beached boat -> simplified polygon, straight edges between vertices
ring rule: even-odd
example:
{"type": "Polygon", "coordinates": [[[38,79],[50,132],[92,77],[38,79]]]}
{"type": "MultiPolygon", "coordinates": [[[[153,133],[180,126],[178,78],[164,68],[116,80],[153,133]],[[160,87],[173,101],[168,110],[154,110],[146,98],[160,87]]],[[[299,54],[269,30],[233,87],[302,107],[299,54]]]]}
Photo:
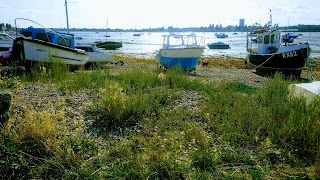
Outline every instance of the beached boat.
{"type": "Polygon", "coordinates": [[[228,44],[221,42],[215,42],[213,43],[208,43],[207,46],[211,49],[229,49],[230,48],[229,44],[228,44]]]}
{"type": "Polygon", "coordinates": [[[300,76],[303,68],[309,56],[311,50],[308,43],[291,44],[286,42],[282,45],[280,40],[281,36],[281,31],[277,30],[273,30],[271,27],[272,21],[271,15],[270,14],[269,29],[261,29],[253,30],[248,33],[247,40],[247,58],[245,62],[246,64],[251,66],[255,69],[257,73],[262,75],[273,74],[276,72],[280,72],[285,75],[289,75],[300,76]],[[248,39],[252,37],[250,34],[257,34],[257,42],[258,43],[254,44],[248,39]]]}
{"type": "Polygon", "coordinates": [[[9,35],[6,33],[0,33],[0,61],[1,65],[6,65],[10,60],[10,56],[13,44],[14,38],[9,35]]]}
{"type": "Polygon", "coordinates": [[[73,69],[78,69],[82,65],[86,64],[89,58],[89,54],[82,50],[75,48],[75,43],[74,36],[69,34],[64,34],[55,32],[51,30],[47,30],[40,28],[34,28],[30,27],[25,29],[21,29],[19,33],[22,36],[15,39],[12,50],[12,60],[21,62],[27,66],[32,66],[32,64],[39,62],[47,63],[58,62],[63,63],[69,65],[73,69]]]}
{"type": "Polygon", "coordinates": [[[160,64],[160,67],[168,68],[171,67],[179,67],[187,71],[191,71],[195,70],[202,55],[205,48],[204,45],[204,38],[197,36],[194,34],[183,35],[173,34],[163,35],[163,45],[157,54],[155,59],[158,64],[160,64]]]}
{"type": "Polygon", "coordinates": [[[82,66],[86,64],[89,58],[89,54],[82,50],[75,48],[75,39],[73,35],[69,33],[68,9],[67,6],[68,2],[65,0],[65,5],[67,25],[67,33],[59,33],[49,29],[45,28],[40,24],[34,21],[27,19],[23,18],[19,18],[15,19],[15,27],[17,27],[17,20],[27,20],[44,28],[35,28],[31,27],[25,29],[21,29],[19,33],[22,37],[17,37],[14,41],[12,49],[12,53],[11,60],[19,62],[27,67],[31,67],[35,64],[40,62],[43,63],[59,63],[66,64],[72,70],[78,69],[82,66]]]}
{"type": "Polygon", "coordinates": [[[85,65],[86,68],[88,68],[97,64],[104,63],[106,63],[114,60],[115,55],[113,53],[107,52],[103,52],[99,50],[93,46],[89,45],[78,45],[74,47],[78,48],[76,49],[81,49],[89,53],[89,59],[87,63],[85,65]]]}
{"type": "Polygon", "coordinates": [[[229,36],[227,34],[223,33],[217,33],[215,34],[216,38],[227,38],[229,36]]]}

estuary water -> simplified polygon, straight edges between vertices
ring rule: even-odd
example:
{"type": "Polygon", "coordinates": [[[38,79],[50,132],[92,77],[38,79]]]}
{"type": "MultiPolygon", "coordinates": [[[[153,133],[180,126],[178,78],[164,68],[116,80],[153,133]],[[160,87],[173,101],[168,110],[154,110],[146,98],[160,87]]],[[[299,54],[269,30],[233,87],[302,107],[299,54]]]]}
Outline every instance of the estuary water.
{"type": "MultiPolygon", "coordinates": [[[[121,53],[129,55],[133,57],[154,59],[156,52],[162,47],[163,35],[170,34],[163,32],[139,32],[140,36],[135,36],[132,34],[137,34],[137,32],[107,32],[110,37],[106,37],[108,41],[122,41],[123,47],[116,50],[104,50],[107,51],[111,51],[117,53],[121,53]]],[[[214,36],[214,32],[197,32],[196,35],[201,36],[205,38],[205,45],[208,43],[221,41],[230,45],[230,49],[209,49],[206,45],[203,56],[230,56],[240,58],[246,58],[246,46],[247,42],[246,37],[246,32],[236,32],[238,33],[227,32],[228,37],[219,39],[214,36]]],[[[311,53],[310,58],[320,58],[320,32],[308,32],[300,33],[299,37],[294,40],[294,43],[304,42],[308,42],[311,48],[311,53]]],[[[70,33],[74,34],[76,38],[80,37],[83,39],[76,39],[76,44],[92,44],[96,41],[106,41],[105,32],[94,32],[90,31],[86,32],[82,31],[75,31],[70,33]]],[[[188,33],[179,33],[182,34],[190,34],[188,33]]]]}

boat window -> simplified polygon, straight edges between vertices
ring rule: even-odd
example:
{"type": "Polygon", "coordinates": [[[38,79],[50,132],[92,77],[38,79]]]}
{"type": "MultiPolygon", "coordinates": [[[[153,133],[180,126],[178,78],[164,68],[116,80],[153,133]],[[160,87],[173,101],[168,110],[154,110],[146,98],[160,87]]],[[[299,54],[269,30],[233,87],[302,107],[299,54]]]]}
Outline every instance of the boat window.
{"type": "Polygon", "coordinates": [[[0,35],[0,40],[3,41],[12,41],[13,39],[9,36],[4,35],[0,35]]]}
{"type": "Polygon", "coordinates": [[[170,36],[168,41],[169,43],[167,44],[172,46],[184,44],[183,41],[183,39],[181,37],[175,36],[174,37],[170,36]]]}
{"type": "Polygon", "coordinates": [[[51,36],[47,34],[43,33],[37,33],[35,39],[37,39],[48,42],[50,41],[51,36]]]}
{"type": "Polygon", "coordinates": [[[264,38],[264,44],[269,44],[269,38],[270,36],[269,35],[265,35],[264,38]]]}
{"type": "Polygon", "coordinates": [[[58,40],[58,44],[64,46],[70,47],[71,45],[71,40],[67,38],[65,38],[59,37],[58,40]]]}
{"type": "Polygon", "coordinates": [[[32,32],[26,31],[21,33],[19,33],[26,37],[31,37],[32,36],[32,32]]]}
{"type": "Polygon", "coordinates": [[[271,43],[276,43],[278,38],[277,39],[277,35],[276,34],[272,34],[271,37],[271,43]]]}
{"type": "Polygon", "coordinates": [[[259,44],[263,42],[263,36],[258,36],[257,41],[258,45],[259,44]]]}

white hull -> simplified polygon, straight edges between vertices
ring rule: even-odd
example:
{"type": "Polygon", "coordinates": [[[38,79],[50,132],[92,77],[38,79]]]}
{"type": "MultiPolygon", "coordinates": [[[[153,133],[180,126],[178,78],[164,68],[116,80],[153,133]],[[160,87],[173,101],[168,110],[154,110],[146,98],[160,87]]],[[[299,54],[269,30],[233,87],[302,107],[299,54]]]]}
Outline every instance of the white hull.
{"type": "Polygon", "coordinates": [[[43,62],[52,62],[57,60],[70,65],[84,65],[89,60],[89,56],[87,53],[79,52],[66,48],[59,48],[55,46],[49,46],[41,43],[41,44],[32,41],[24,40],[23,39],[24,57],[25,60],[43,62]]]}
{"type": "Polygon", "coordinates": [[[96,62],[101,63],[110,61],[114,60],[115,56],[114,54],[108,53],[98,53],[90,52],[89,55],[89,61],[87,62],[96,62]]]}
{"type": "Polygon", "coordinates": [[[165,49],[160,49],[160,50],[156,57],[156,60],[159,61],[160,57],[177,58],[190,58],[201,57],[203,52],[203,48],[169,48],[165,49]]]}

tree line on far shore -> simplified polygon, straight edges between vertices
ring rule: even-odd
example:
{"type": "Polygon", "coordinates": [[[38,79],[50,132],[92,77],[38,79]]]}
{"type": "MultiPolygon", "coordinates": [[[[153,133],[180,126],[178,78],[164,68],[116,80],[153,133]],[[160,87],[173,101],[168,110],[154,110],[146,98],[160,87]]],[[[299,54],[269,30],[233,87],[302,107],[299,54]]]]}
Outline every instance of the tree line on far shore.
{"type": "MultiPolygon", "coordinates": [[[[165,27],[149,28],[135,29],[137,28],[124,29],[118,28],[112,29],[108,28],[107,31],[110,32],[245,32],[249,31],[254,27],[252,26],[248,26],[246,25],[242,27],[229,25],[225,27],[222,27],[222,25],[217,25],[211,24],[207,27],[203,26],[199,27],[186,27],[182,28],[170,26],[166,28],[165,27]]],[[[298,32],[320,32],[320,25],[304,25],[298,24],[300,25],[291,26],[279,27],[280,30],[291,29],[293,29],[298,32]]],[[[107,29],[97,28],[72,28],[69,30],[74,31],[86,31],[105,32],[106,30],[107,29]]],[[[15,27],[14,27],[10,24],[8,24],[0,23],[0,30],[13,31],[15,31],[15,27]]],[[[59,31],[64,31],[67,29],[65,28],[51,28],[51,29],[59,31]]],[[[261,28],[267,28],[266,25],[264,26],[259,27],[261,28]]]]}

